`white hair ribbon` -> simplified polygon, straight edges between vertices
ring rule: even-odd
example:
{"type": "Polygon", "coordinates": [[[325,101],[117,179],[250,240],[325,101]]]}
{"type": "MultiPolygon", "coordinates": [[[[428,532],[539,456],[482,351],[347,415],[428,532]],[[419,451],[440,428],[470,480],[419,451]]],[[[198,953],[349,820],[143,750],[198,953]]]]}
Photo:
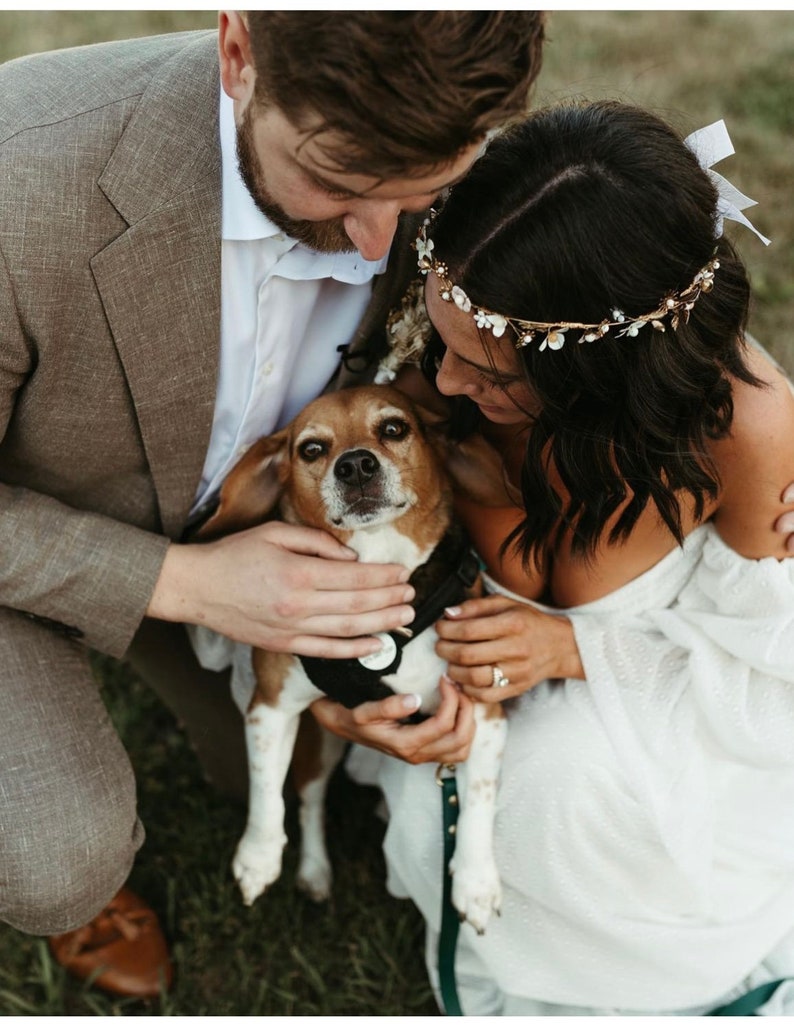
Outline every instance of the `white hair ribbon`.
{"type": "Polygon", "coordinates": [[[725,218],[739,222],[751,230],[765,245],[769,245],[771,240],[762,235],[742,212],[746,208],[757,204],[756,202],[739,191],[724,177],[711,169],[712,165],[734,154],[735,151],[723,119],[689,135],[684,141],[688,148],[693,152],[702,168],[709,174],[718,192],[718,201],[717,205],[718,219],[717,229],[718,237],[723,234],[723,222],[725,218]]]}

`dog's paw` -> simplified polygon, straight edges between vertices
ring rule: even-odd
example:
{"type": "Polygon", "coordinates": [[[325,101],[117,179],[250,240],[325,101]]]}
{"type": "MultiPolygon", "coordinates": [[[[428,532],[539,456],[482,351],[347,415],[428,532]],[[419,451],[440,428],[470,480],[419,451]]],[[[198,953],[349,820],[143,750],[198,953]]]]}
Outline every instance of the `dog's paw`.
{"type": "Polygon", "coordinates": [[[287,837],[283,838],[282,843],[254,844],[244,836],[238,845],[232,864],[233,874],[239,886],[245,904],[249,906],[280,876],[282,861],[282,850],[287,837]]]}
{"type": "Polygon", "coordinates": [[[332,881],[332,871],[329,861],[316,856],[302,857],[296,880],[296,886],[312,900],[316,902],[326,901],[330,897],[332,881]]]}
{"type": "Polygon", "coordinates": [[[492,913],[500,914],[502,896],[501,881],[495,864],[492,859],[481,859],[476,864],[464,863],[456,865],[454,859],[450,867],[453,876],[452,883],[452,903],[462,918],[472,926],[478,934],[483,934],[492,913]]]}

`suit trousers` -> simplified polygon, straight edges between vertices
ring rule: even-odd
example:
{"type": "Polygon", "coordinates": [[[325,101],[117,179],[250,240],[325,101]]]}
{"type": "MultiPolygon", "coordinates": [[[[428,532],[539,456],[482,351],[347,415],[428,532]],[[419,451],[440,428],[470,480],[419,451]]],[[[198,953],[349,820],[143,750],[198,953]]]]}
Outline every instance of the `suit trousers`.
{"type": "MultiPolygon", "coordinates": [[[[12,610],[0,608],[0,919],[26,933],[46,935],[83,926],[107,904],[126,880],[145,835],[137,813],[135,777],[130,760],[108,716],[85,646],[12,610]]],[[[183,625],[144,621],[127,655],[136,672],[157,691],[188,732],[208,777],[222,792],[244,798],[246,787],[245,748],[242,717],[231,699],[227,675],[204,671],[196,662],[183,625]]]]}

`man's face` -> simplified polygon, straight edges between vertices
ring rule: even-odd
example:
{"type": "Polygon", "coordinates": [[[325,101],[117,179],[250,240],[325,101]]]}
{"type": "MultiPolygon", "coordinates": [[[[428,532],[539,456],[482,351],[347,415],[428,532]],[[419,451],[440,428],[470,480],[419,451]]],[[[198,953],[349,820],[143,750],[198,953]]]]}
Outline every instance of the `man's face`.
{"type": "Polygon", "coordinates": [[[418,169],[415,176],[382,180],[372,176],[350,173],[339,168],[327,153],[340,151],[333,145],[339,141],[332,132],[311,136],[309,132],[296,129],[276,107],[260,108],[252,101],[247,104],[238,119],[237,130],[238,161],[242,177],[256,204],[268,218],[289,236],[320,252],[346,252],[358,250],[366,260],[377,260],[388,253],[400,213],[422,211],[432,204],[440,192],[463,176],[479,153],[480,144],[472,145],[448,164],[428,169],[418,169]]]}

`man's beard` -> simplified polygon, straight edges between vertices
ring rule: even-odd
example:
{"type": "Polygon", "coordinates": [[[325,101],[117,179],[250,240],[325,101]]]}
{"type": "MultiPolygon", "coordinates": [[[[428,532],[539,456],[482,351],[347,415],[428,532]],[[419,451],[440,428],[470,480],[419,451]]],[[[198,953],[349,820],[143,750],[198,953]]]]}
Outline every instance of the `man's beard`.
{"type": "Polygon", "coordinates": [[[265,185],[263,171],[253,143],[252,104],[248,104],[242,116],[242,120],[237,130],[237,156],[239,170],[244,183],[260,211],[285,234],[317,252],[328,253],[354,252],[356,248],[345,232],[342,219],[316,221],[293,219],[271,197],[265,185]]]}

